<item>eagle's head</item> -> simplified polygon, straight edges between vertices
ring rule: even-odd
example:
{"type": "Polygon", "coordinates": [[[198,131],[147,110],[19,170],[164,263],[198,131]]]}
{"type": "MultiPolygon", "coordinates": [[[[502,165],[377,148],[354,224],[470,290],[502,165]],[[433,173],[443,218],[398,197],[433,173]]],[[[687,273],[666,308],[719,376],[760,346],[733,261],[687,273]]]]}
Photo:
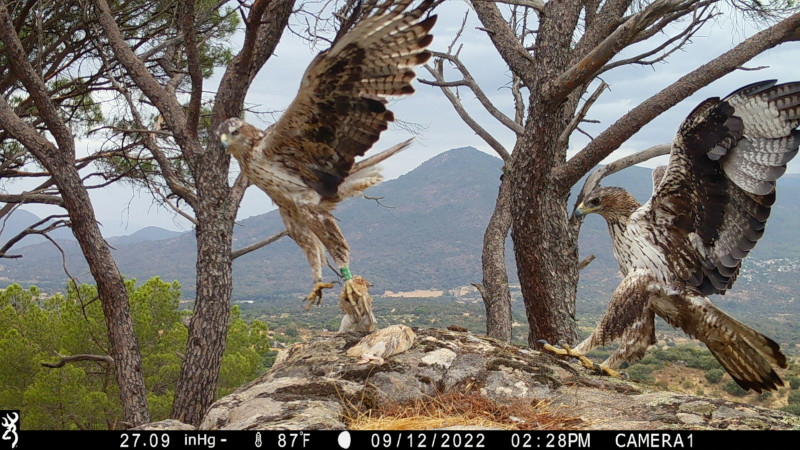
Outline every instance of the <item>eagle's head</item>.
{"type": "Polygon", "coordinates": [[[582,217],[590,213],[597,213],[601,215],[608,221],[626,220],[635,210],[641,206],[635,198],[625,190],[619,187],[600,187],[595,189],[585,197],[582,203],[575,208],[574,215],[577,217],[582,217]]]}
{"type": "Polygon", "coordinates": [[[214,132],[220,140],[223,147],[231,154],[240,159],[245,153],[250,151],[257,142],[259,140],[264,137],[264,132],[238,118],[229,118],[220,124],[214,132]]]}

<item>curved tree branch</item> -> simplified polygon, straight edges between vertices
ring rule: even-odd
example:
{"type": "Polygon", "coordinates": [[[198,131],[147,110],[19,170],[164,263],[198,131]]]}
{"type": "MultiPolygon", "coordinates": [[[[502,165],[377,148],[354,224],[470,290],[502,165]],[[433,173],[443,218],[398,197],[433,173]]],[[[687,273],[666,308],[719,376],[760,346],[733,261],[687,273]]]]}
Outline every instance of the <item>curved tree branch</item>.
{"type": "Polygon", "coordinates": [[[619,159],[613,162],[600,167],[590,174],[587,178],[576,200],[575,207],[581,203],[585,197],[597,187],[602,179],[612,174],[632,166],[649,160],[656,157],[670,154],[672,143],[665,143],[656,145],[647,149],[619,159]]]}
{"type": "Polygon", "coordinates": [[[573,186],[585,173],[616,149],[643,126],[665,111],[708,84],[735,70],[760,53],[785,42],[798,40],[800,25],[800,13],[796,13],[788,18],[754,35],[727,52],[691,72],[631,110],[597,137],[576,155],[555,171],[555,178],[562,187],[573,186]]]}
{"type": "Polygon", "coordinates": [[[268,238],[258,242],[234,251],[232,253],[232,259],[237,258],[246,254],[264,247],[288,235],[288,231],[284,230],[268,238]]]}
{"type": "Polygon", "coordinates": [[[511,157],[510,152],[485,129],[472,118],[463,106],[459,98],[448,87],[438,84],[444,81],[440,73],[441,66],[436,68],[440,70],[435,70],[426,63],[425,67],[431,75],[435,78],[437,83],[458,114],[466,124],[494,150],[505,161],[509,161],[511,157]]]}
{"type": "Polygon", "coordinates": [[[113,364],[114,361],[112,357],[108,355],[76,354],[78,355],[65,356],[59,355],[61,359],[55,363],[47,363],[43,362],[40,364],[44,367],[53,368],[62,368],[68,363],[72,363],[82,361],[92,361],[103,362],[109,364],[113,364]]]}

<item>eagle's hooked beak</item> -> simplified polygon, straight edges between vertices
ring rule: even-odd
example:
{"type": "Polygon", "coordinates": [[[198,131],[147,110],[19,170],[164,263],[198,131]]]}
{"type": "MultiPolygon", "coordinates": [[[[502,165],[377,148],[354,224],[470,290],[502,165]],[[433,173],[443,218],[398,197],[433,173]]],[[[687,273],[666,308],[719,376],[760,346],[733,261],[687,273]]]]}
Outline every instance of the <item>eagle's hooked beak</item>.
{"type": "Polygon", "coordinates": [[[587,211],[584,205],[584,203],[580,203],[575,209],[573,213],[573,216],[577,218],[583,218],[590,211],[587,211]]]}
{"type": "Polygon", "coordinates": [[[219,137],[221,144],[224,149],[227,149],[230,143],[228,137],[227,133],[223,133],[219,135],[219,137]]]}

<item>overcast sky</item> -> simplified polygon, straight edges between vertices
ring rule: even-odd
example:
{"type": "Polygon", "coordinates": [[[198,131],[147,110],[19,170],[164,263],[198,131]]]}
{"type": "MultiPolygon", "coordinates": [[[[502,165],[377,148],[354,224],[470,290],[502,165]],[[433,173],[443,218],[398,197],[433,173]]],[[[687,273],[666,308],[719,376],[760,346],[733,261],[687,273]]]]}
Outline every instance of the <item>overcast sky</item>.
{"type": "MultiPolygon", "coordinates": [[[[594,136],[639,103],[700,65],[730,49],[754,31],[743,26],[733,26],[727,17],[705,27],[684,50],[671,56],[669,62],[650,67],[630,67],[606,73],[602,78],[610,85],[592,109],[588,118],[601,121],[596,125],[586,126],[585,130],[594,136]]],[[[464,124],[438,89],[416,83],[417,91],[413,96],[393,101],[390,105],[397,119],[420,124],[421,130],[413,146],[383,164],[383,171],[387,179],[396,178],[436,155],[449,149],[470,146],[494,155],[492,150],[464,124]]],[[[800,43],[789,43],[764,53],[749,63],[747,67],[768,66],[761,71],[737,71],[710,85],[662,115],[638,133],[613,155],[612,159],[670,140],[682,119],[703,99],[713,96],[723,96],[743,85],[764,79],[777,78],[780,82],[800,78],[797,61],[800,54],[800,43]]],[[[247,99],[248,106],[260,111],[279,111],[285,109],[296,94],[300,77],[318,49],[311,49],[308,43],[290,33],[285,32],[275,54],[261,71],[250,89],[247,99]]],[[[106,236],[130,234],[149,225],[184,231],[192,229],[189,222],[153,204],[148,192],[134,192],[123,186],[92,194],[98,220],[106,236]]],[[[512,100],[508,88],[509,74],[484,32],[477,29],[480,25],[471,11],[461,40],[463,47],[460,56],[496,106],[513,117],[512,100]]],[[[439,19],[434,29],[433,50],[445,50],[455,35],[468,8],[463,1],[451,0],[437,8],[439,19]]],[[[514,135],[483,111],[469,92],[461,90],[462,100],[474,117],[510,151],[514,143],[514,135]]],[[[239,220],[275,209],[269,198],[255,187],[250,187],[240,208],[239,220]]],[[[373,151],[385,149],[411,136],[410,132],[392,125],[375,146],[373,151]]],[[[276,119],[270,115],[251,115],[247,120],[264,129],[276,119]]],[[[577,151],[588,143],[588,138],[575,132],[570,143],[570,151],[577,151]]],[[[789,166],[789,172],[800,172],[800,157],[789,166]]],[[[40,216],[49,212],[44,207],[26,208],[40,216]]],[[[218,79],[219,74],[207,81],[206,90],[212,90],[218,79]]],[[[241,47],[241,35],[232,41],[236,52],[241,47]]],[[[416,71],[420,78],[430,79],[423,68],[416,71]]],[[[450,80],[457,76],[451,71],[450,80]]]]}

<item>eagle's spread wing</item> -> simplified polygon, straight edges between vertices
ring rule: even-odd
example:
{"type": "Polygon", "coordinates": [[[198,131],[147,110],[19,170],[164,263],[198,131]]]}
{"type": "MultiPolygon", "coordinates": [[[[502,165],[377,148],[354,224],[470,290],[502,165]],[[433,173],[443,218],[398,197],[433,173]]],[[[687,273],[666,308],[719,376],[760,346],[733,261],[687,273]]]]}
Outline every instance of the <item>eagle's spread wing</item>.
{"type": "Polygon", "coordinates": [[[414,90],[410,83],[415,77],[413,67],[427,61],[432,54],[424,49],[432,42],[432,36],[428,33],[436,21],[436,15],[422,20],[422,16],[431,6],[433,0],[427,0],[413,10],[405,11],[412,0],[402,0],[389,10],[389,1],[374,15],[361,21],[329,49],[315,58],[304,75],[298,95],[278,122],[269,129],[263,147],[266,151],[284,155],[283,159],[311,187],[325,198],[335,197],[339,186],[350,172],[356,157],[364,154],[378,139],[380,134],[395,117],[385,106],[388,97],[412,94],[414,90]]]}
{"type": "Polygon", "coordinates": [[[774,81],[765,81],[741,88],[724,99],[712,98],[701,103],[682,124],[674,141],[668,168],[650,203],[649,220],[663,233],[661,245],[668,245],[667,263],[674,274],[693,285],[703,294],[724,293],[735,281],[743,259],[761,237],[775,197],[775,181],[786,171],[786,163],[797,154],[800,143],[800,131],[795,129],[800,123],[800,82],[776,85],[774,81]]]}

